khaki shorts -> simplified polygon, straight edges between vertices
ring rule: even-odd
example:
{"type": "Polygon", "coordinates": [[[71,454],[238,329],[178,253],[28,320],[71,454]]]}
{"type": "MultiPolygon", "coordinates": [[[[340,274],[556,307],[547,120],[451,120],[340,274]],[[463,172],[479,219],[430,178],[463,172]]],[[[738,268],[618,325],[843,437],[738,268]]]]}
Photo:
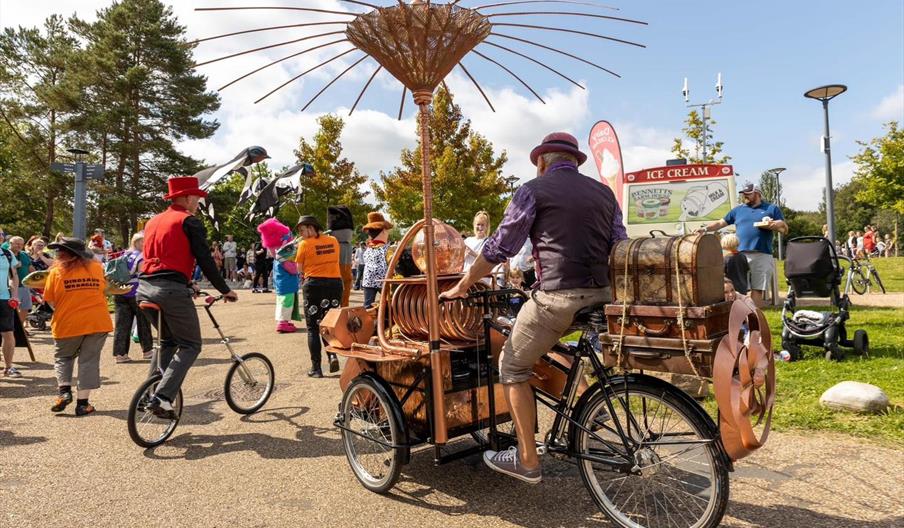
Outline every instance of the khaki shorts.
{"type": "Polygon", "coordinates": [[[82,390],[98,389],[101,385],[99,369],[101,352],[108,333],[102,332],[66,338],[55,339],[55,363],[54,367],[57,378],[58,385],[71,385],[76,360],[78,364],[78,380],[77,389],[82,390]]]}
{"type": "Polygon", "coordinates": [[[500,379],[503,384],[510,384],[528,381],[531,377],[534,364],[560,340],[571,325],[576,312],[587,306],[611,301],[611,287],[602,288],[582,288],[563,290],[545,291],[535,290],[531,292],[530,297],[519,312],[510,337],[505,343],[500,358],[500,379]]]}
{"type": "Polygon", "coordinates": [[[225,257],[224,260],[225,272],[235,272],[237,269],[237,257],[225,257]]]}
{"type": "Polygon", "coordinates": [[[750,282],[749,286],[751,290],[759,290],[763,291],[768,290],[771,284],[773,271],[774,267],[772,254],[757,252],[742,252],[747,259],[750,272],[750,282]]]}

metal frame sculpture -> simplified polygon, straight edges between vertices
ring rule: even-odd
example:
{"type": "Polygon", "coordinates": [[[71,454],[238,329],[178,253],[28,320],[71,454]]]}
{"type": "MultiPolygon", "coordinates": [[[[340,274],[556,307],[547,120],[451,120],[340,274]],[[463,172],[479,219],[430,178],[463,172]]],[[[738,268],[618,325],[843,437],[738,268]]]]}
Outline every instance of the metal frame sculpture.
{"type": "MultiPolygon", "coordinates": [[[[426,296],[428,348],[432,369],[435,414],[434,441],[442,445],[447,439],[439,360],[440,342],[440,313],[434,245],[433,198],[431,168],[430,108],[434,91],[457,65],[495,112],[490,99],[472,74],[461,62],[471,52],[505,71],[545,104],[539,94],[507,66],[474,48],[484,44],[526,59],[583,89],[579,83],[551,66],[509,47],[486,39],[496,37],[537,47],[568,57],[618,77],[616,73],[593,62],[556,48],[496,31],[497,28],[506,27],[575,34],[638,47],[642,44],[601,34],[550,26],[496,22],[494,18],[559,15],[592,18],[646,25],[642,21],[593,13],[548,11],[510,12],[487,12],[493,8],[534,3],[590,6],[607,9],[615,8],[596,3],[573,0],[511,0],[472,7],[461,7],[459,0],[443,3],[416,0],[410,4],[401,0],[387,7],[358,0],[340,0],[348,3],[369,8],[368,12],[358,13],[305,7],[261,6],[199,8],[198,11],[281,10],[330,14],[351,17],[347,20],[324,21],[266,27],[218,35],[197,40],[202,42],[236,35],[296,27],[344,25],[346,29],[325,32],[246,50],[196,64],[200,66],[235,57],[326,36],[346,36],[283,57],[250,71],[221,86],[220,90],[276,64],[316,50],[347,42],[351,47],[284,82],[255,101],[259,102],[305,75],[358,50],[364,53],[320,89],[303,107],[303,112],[333,84],[369,57],[380,65],[368,79],[349,111],[351,115],[378,72],[384,68],[403,84],[403,91],[398,114],[400,120],[408,90],[418,108],[424,218],[413,227],[399,246],[403,247],[419,229],[424,229],[426,252],[426,296]]],[[[377,334],[383,347],[390,352],[420,355],[419,349],[393,346],[386,337],[382,314],[386,303],[381,300],[377,334]]]]}

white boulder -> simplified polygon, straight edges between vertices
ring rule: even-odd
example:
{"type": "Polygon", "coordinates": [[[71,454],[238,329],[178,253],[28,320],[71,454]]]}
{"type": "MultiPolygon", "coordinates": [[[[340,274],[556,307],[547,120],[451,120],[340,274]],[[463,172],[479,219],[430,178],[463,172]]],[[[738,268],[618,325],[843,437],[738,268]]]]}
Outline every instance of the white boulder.
{"type": "Polygon", "coordinates": [[[852,381],[843,381],[827,389],[820,398],[820,404],[830,409],[858,412],[878,413],[885,411],[889,404],[889,398],[882,389],[870,384],[852,381]]]}

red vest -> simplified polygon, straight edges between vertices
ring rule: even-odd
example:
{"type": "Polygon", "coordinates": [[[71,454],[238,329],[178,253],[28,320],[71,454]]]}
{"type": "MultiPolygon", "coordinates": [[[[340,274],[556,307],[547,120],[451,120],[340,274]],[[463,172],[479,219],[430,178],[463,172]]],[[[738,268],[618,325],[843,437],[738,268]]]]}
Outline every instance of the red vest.
{"type": "Polygon", "coordinates": [[[165,211],[155,216],[147,223],[144,231],[145,239],[143,250],[144,256],[143,273],[148,275],[164,271],[176,271],[185,276],[186,280],[190,281],[195,267],[195,258],[191,251],[189,240],[183,229],[183,222],[191,215],[186,209],[180,206],[172,205],[165,211]]]}

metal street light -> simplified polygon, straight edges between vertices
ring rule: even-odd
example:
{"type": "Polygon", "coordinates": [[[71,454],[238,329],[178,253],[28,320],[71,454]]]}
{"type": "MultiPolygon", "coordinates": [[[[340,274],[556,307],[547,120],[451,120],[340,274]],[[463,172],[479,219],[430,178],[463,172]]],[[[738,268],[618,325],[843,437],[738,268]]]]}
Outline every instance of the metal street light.
{"type": "Polygon", "coordinates": [[[513,175],[510,175],[510,176],[503,179],[510,187],[510,191],[512,196],[514,195],[515,185],[519,180],[519,178],[513,175]]]}
{"type": "Polygon", "coordinates": [[[823,106],[824,112],[825,133],[823,137],[822,148],[825,153],[826,165],[826,184],[825,193],[828,237],[833,245],[835,240],[833,197],[832,174],[830,140],[828,102],[835,97],[845,92],[848,88],[844,85],[838,84],[833,84],[812,89],[804,93],[805,97],[821,101],[823,106]]]}
{"type": "MultiPolygon", "coordinates": [[[[781,202],[781,186],[779,178],[780,173],[787,169],[783,167],[778,167],[767,170],[775,176],[776,188],[776,206],[780,208],[781,202]]],[[[778,231],[778,259],[782,260],[783,256],[782,237],[782,233],[778,231]]]]}
{"type": "Polygon", "coordinates": [[[78,148],[68,148],[67,151],[75,156],[76,160],[75,167],[75,182],[73,210],[73,237],[83,240],[87,237],[86,226],[86,219],[87,197],[86,167],[83,161],[84,157],[90,153],[86,150],[78,148]]]}

